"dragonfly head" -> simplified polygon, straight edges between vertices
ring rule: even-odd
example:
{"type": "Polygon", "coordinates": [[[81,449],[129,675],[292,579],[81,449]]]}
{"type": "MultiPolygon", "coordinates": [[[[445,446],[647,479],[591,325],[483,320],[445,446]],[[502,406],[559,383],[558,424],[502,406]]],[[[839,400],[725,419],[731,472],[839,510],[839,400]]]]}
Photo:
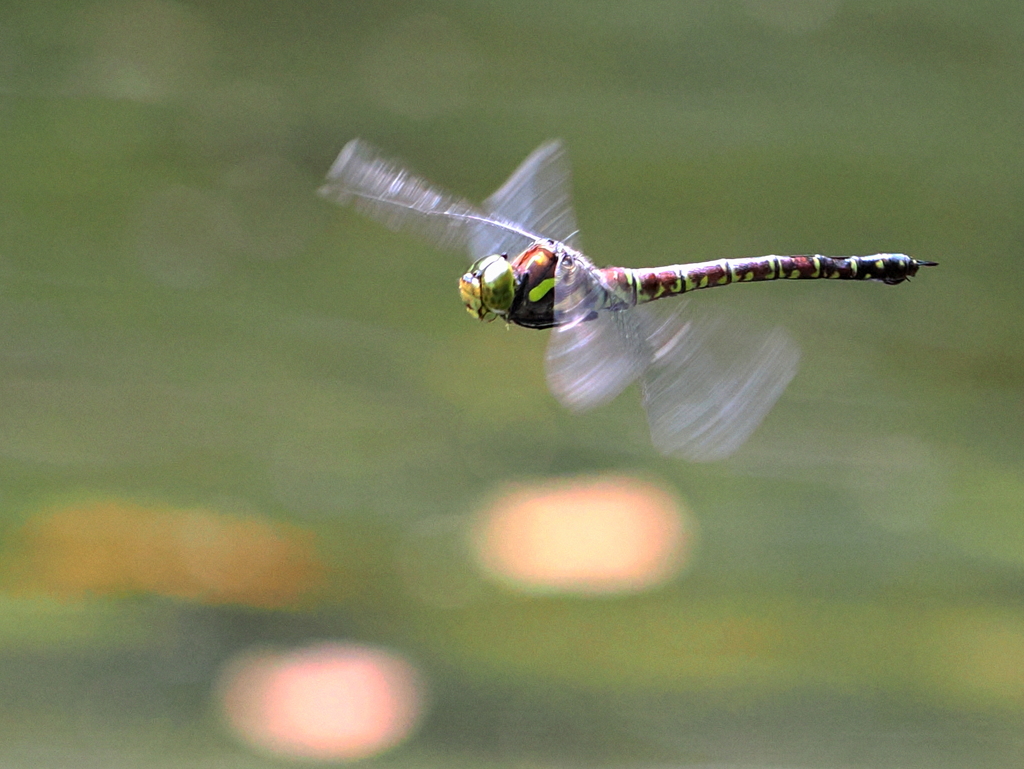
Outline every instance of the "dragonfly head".
{"type": "Polygon", "coordinates": [[[505,255],[491,255],[476,261],[460,279],[459,284],[460,296],[469,313],[480,320],[492,320],[496,317],[506,315],[512,305],[515,294],[515,277],[511,266],[505,255]]]}

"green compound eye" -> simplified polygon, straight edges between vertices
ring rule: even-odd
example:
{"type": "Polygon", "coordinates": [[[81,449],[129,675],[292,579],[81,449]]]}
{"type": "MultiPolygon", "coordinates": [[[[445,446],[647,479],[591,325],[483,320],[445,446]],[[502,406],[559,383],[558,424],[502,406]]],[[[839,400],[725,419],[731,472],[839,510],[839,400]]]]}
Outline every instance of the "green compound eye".
{"type": "Polygon", "coordinates": [[[515,280],[512,268],[507,259],[501,255],[490,255],[475,262],[459,282],[460,296],[470,314],[482,320],[492,319],[495,315],[505,315],[511,307],[515,293],[515,280]]]}

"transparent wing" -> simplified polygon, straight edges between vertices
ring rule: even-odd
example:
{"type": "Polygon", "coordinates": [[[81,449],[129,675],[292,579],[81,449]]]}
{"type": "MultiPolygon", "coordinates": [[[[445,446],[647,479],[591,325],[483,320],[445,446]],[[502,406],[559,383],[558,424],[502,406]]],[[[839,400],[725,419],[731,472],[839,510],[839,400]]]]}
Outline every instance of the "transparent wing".
{"type": "Polygon", "coordinates": [[[328,173],[326,182],[318,191],[322,196],[340,204],[352,204],[358,211],[394,230],[404,230],[420,235],[441,248],[466,247],[484,237],[507,239],[516,243],[521,251],[539,237],[513,222],[494,215],[489,215],[465,200],[433,186],[422,178],[415,175],[395,161],[384,156],[369,143],[356,138],[343,148],[328,173]]]}
{"type": "Polygon", "coordinates": [[[555,280],[555,311],[556,327],[552,330],[547,352],[546,370],[549,387],[562,404],[575,411],[582,411],[607,402],[616,396],[645,370],[649,362],[641,313],[601,310],[614,303],[609,290],[605,285],[601,274],[587,258],[577,252],[562,255],[556,267],[555,280]]]}
{"type": "Polygon", "coordinates": [[[653,444],[662,453],[695,461],[714,461],[731,455],[748,439],[774,405],[797,371],[800,349],[782,328],[756,330],[722,315],[702,316],[677,307],[670,315],[662,316],[645,307],[639,307],[626,314],[642,313],[649,364],[641,379],[643,402],[647,413],[653,444]]]}
{"type": "Polygon", "coordinates": [[[598,314],[589,321],[554,327],[551,332],[546,357],[546,374],[550,390],[565,407],[575,411],[583,411],[603,404],[614,398],[643,372],[648,362],[641,336],[642,331],[636,324],[636,315],[632,312],[605,312],[598,314]]]}
{"type": "Polygon", "coordinates": [[[582,272],[566,280],[566,296],[578,300],[567,308],[575,321],[552,329],[547,355],[547,380],[552,393],[567,407],[578,412],[607,403],[639,376],[653,444],[662,453],[695,461],[714,461],[730,456],[752,435],[796,373],[800,349],[781,328],[757,329],[722,315],[700,315],[680,301],[668,314],[651,305],[619,310],[601,310],[593,285],[600,273],[582,272]]]}
{"type": "MultiPolygon", "coordinates": [[[[530,154],[503,185],[483,203],[483,210],[501,220],[515,223],[527,230],[538,233],[544,237],[559,240],[575,248],[580,248],[575,241],[576,223],[571,201],[570,172],[566,153],[560,141],[552,140],[543,144],[530,154]]],[[[477,258],[491,254],[515,251],[514,244],[507,243],[506,233],[493,229],[475,231],[471,249],[477,258]]]]}

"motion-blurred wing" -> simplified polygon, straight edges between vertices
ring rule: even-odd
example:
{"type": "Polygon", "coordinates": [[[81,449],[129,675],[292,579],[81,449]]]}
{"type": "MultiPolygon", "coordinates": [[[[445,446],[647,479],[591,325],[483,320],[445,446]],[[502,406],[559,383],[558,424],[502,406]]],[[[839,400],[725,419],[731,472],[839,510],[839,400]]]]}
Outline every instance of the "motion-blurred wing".
{"type": "Polygon", "coordinates": [[[604,310],[609,303],[609,292],[603,282],[600,271],[581,253],[563,255],[556,267],[554,307],[556,327],[552,329],[547,352],[546,369],[549,388],[562,404],[577,412],[598,406],[614,398],[644,371],[649,362],[641,313],[604,310]]]}
{"type": "Polygon", "coordinates": [[[712,461],[730,456],[748,439],[774,405],[796,372],[799,359],[799,348],[781,328],[756,331],[723,317],[693,317],[679,308],[664,318],[645,307],[627,312],[643,312],[646,338],[650,356],[649,366],[641,378],[643,398],[654,446],[662,453],[695,461],[712,461]]]}
{"type": "MultiPolygon", "coordinates": [[[[501,187],[483,203],[483,208],[486,213],[504,221],[512,222],[543,237],[562,241],[575,248],[576,223],[571,201],[570,172],[566,153],[560,141],[552,140],[543,144],[531,153],[501,187]]],[[[512,253],[516,249],[499,230],[491,229],[476,231],[471,248],[476,258],[496,253],[512,253]]]]}
{"type": "Polygon", "coordinates": [[[356,138],[344,147],[329,171],[326,183],[318,190],[322,196],[340,204],[351,204],[361,213],[394,230],[404,230],[420,235],[442,248],[458,246],[467,247],[478,238],[487,237],[513,240],[524,248],[538,238],[514,222],[488,215],[470,203],[440,189],[383,155],[369,143],[356,138]]]}
{"type": "Polygon", "coordinates": [[[637,337],[641,331],[634,323],[633,313],[604,312],[587,321],[552,328],[546,358],[546,374],[550,390],[565,407],[578,412],[599,406],[611,400],[639,376],[646,366],[643,347],[637,337]]]}

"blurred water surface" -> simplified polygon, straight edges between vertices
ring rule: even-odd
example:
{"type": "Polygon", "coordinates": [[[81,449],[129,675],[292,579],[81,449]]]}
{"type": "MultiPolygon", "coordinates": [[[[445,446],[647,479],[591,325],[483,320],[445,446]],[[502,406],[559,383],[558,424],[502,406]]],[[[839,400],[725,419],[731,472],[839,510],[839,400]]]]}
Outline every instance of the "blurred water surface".
{"type": "Polygon", "coordinates": [[[733,0],[729,2],[248,3],[153,0],[83,3],[0,3],[0,598],[0,763],[6,766],[267,766],[290,760],[374,760],[387,766],[1007,767],[1024,762],[1024,338],[1021,315],[1024,178],[1024,6],[1014,3],[733,0]],[[465,260],[388,231],[314,195],[339,148],[361,135],[462,196],[484,199],[541,140],[560,136],[570,151],[583,248],[599,263],[638,266],[757,254],[904,252],[942,264],[906,285],[764,284],[694,296],[698,309],[727,308],[755,325],[784,323],[804,350],[799,374],[752,440],[731,460],[694,466],[655,453],[634,391],[584,417],[561,411],[542,379],[546,333],[471,322],[454,290],[465,260]]]}

